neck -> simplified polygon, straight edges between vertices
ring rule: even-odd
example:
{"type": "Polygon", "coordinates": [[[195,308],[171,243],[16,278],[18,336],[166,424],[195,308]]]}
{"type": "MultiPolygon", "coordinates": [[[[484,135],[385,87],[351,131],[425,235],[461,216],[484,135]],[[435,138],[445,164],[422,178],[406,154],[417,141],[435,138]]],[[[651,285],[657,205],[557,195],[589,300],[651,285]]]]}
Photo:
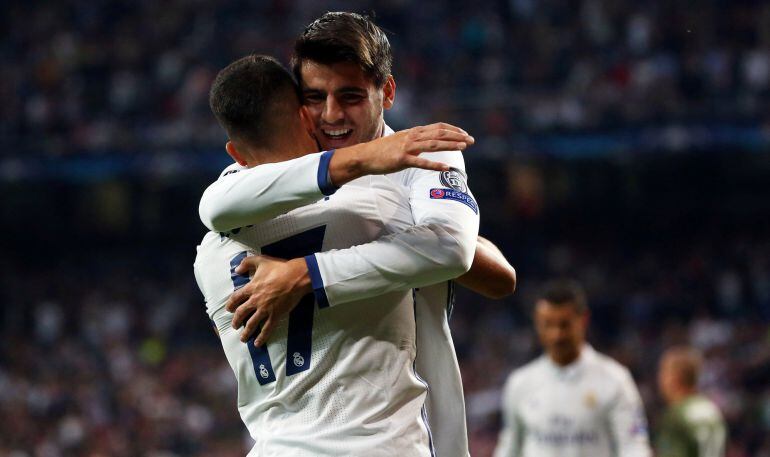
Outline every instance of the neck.
{"type": "Polygon", "coordinates": [[[582,350],[582,346],[578,346],[575,351],[564,355],[558,356],[554,353],[549,354],[550,359],[558,366],[565,367],[570,365],[579,359],[582,350]]]}
{"type": "Polygon", "coordinates": [[[313,146],[310,141],[305,141],[304,136],[293,134],[291,135],[286,135],[286,141],[281,141],[269,148],[255,148],[252,153],[250,158],[247,162],[247,167],[252,167],[265,164],[281,162],[301,157],[313,152],[317,152],[317,148],[313,146]]]}
{"type": "Polygon", "coordinates": [[[694,388],[684,387],[680,387],[674,391],[669,394],[668,403],[674,405],[672,404],[677,404],[696,393],[696,391],[694,388]]]}

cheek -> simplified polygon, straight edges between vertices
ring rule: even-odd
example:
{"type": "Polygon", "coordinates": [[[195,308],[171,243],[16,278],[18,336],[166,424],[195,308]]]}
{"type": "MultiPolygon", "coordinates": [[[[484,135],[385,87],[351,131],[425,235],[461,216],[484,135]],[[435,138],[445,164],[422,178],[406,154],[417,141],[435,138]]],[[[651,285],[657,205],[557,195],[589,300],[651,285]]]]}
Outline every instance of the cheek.
{"type": "Polygon", "coordinates": [[[311,121],[316,125],[319,125],[321,117],[323,111],[323,107],[319,105],[307,105],[307,110],[310,116],[311,121]]]}

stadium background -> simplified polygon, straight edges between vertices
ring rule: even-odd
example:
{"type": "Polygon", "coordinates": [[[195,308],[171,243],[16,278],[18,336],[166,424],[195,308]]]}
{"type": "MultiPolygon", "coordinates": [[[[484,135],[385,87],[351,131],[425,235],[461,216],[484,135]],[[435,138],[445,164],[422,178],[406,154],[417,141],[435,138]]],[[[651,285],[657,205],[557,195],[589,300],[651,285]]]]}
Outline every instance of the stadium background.
{"type": "Polygon", "coordinates": [[[539,353],[527,313],[539,284],[556,275],[574,275],[587,285],[593,312],[590,340],[596,347],[630,367],[640,388],[653,429],[662,406],[655,387],[656,360],[662,349],[676,343],[692,343],[707,354],[702,388],[722,407],[730,426],[729,457],[770,456],[770,32],[770,5],[760,1],[654,1],[602,0],[396,1],[316,2],[307,0],[239,1],[85,1],[4,2],[0,18],[0,219],[3,229],[0,272],[0,456],[132,456],[243,455],[247,440],[236,412],[234,378],[209,327],[192,274],[194,247],[204,232],[196,214],[199,193],[227,162],[222,133],[207,108],[207,89],[217,70],[248,52],[270,53],[287,62],[293,39],[308,22],[326,10],[376,11],[377,21],[389,32],[395,55],[396,107],[385,117],[394,128],[441,120],[457,123],[476,136],[478,144],[466,154],[471,184],[482,208],[482,234],[496,242],[518,270],[519,288],[514,297],[493,302],[460,290],[451,322],[464,379],[473,456],[489,455],[496,439],[500,388],[508,372],[539,353]]]}

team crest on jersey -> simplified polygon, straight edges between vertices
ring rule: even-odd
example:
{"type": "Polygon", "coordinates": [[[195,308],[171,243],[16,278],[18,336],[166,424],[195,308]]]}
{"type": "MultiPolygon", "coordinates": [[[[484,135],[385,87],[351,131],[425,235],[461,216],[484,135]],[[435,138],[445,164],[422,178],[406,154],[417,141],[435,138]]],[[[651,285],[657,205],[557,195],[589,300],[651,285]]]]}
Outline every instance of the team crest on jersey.
{"type": "Polygon", "coordinates": [[[294,352],[293,355],[293,362],[296,367],[301,367],[304,365],[305,361],[304,359],[299,352],[294,352]]]}
{"type": "Polygon", "coordinates": [[[467,193],[466,175],[459,169],[453,167],[446,171],[440,173],[440,180],[441,184],[445,186],[453,189],[460,192],[467,193]]]}
{"type": "Polygon", "coordinates": [[[259,369],[260,376],[263,378],[267,378],[269,377],[269,373],[264,364],[260,364],[259,369]]]}
{"type": "Polygon", "coordinates": [[[596,396],[593,392],[589,391],[584,397],[584,402],[585,406],[589,409],[595,409],[597,405],[598,402],[596,396]]]}

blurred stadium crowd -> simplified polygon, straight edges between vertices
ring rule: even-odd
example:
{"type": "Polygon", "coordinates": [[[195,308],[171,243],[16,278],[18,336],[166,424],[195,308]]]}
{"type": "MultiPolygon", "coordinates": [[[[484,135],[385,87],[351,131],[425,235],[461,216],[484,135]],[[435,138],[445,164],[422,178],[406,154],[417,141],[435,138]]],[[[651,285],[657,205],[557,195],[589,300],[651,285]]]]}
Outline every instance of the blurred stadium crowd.
{"type": "MultiPolygon", "coordinates": [[[[51,269],[45,261],[35,266],[47,269],[42,285],[39,272],[2,262],[3,302],[13,305],[4,311],[0,376],[0,456],[166,456],[243,455],[249,440],[236,412],[234,378],[207,320],[188,269],[165,258],[149,264],[150,256],[120,250],[95,258],[88,256],[88,267],[75,267],[72,258],[51,269]]],[[[460,289],[451,322],[464,380],[473,455],[490,455],[497,436],[500,389],[508,372],[540,352],[527,317],[527,306],[541,281],[556,273],[578,271],[590,291],[593,319],[589,340],[595,345],[631,368],[644,398],[653,427],[662,407],[655,385],[657,355],[672,344],[688,343],[700,348],[707,354],[702,388],[722,407],[731,428],[729,457],[770,456],[770,242],[734,236],[719,246],[681,240],[664,240],[664,246],[656,250],[626,245],[621,249],[605,242],[563,242],[549,248],[535,245],[522,251],[544,257],[539,265],[520,268],[521,287],[515,300],[489,302],[460,289]]]]}
{"type": "MultiPolygon", "coordinates": [[[[500,389],[508,372],[540,353],[527,314],[540,283],[557,275],[575,276],[587,286],[592,314],[590,342],[632,369],[653,427],[662,407],[655,385],[656,359],[664,347],[690,342],[707,354],[703,390],[721,406],[730,426],[729,457],[770,457],[770,194],[767,152],[751,155],[713,145],[669,156],[580,160],[510,154],[509,143],[553,131],[589,131],[694,122],[712,126],[770,123],[770,4],[758,1],[644,2],[589,0],[571,3],[529,0],[356,2],[356,11],[376,10],[379,23],[392,33],[398,88],[397,103],[386,119],[396,127],[436,120],[456,121],[499,154],[469,161],[470,183],[482,208],[482,233],[499,245],[519,272],[520,288],[513,297],[494,303],[459,289],[451,322],[465,385],[473,456],[488,456],[496,440],[500,389]]],[[[206,174],[165,176],[151,170],[127,177],[66,181],[0,181],[2,227],[0,276],[0,456],[243,456],[249,440],[236,412],[235,380],[208,322],[192,274],[193,248],[203,232],[194,209],[204,185],[216,176],[216,163],[206,174]],[[18,223],[32,208],[46,223],[18,223]]],[[[323,10],[310,0],[239,1],[11,2],[4,4],[0,49],[0,158],[124,154],[161,150],[220,150],[224,137],[207,108],[207,91],[216,71],[235,58],[257,50],[287,60],[295,34],[323,10]]],[[[350,9],[350,5],[332,1],[324,9],[350,9]]]]}
{"type": "MultiPolygon", "coordinates": [[[[355,6],[359,11],[375,10],[380,24],[391,32],[399,90],[392,123],[406,127],[434,119],[464,122],[464,127],[478,135],[505,141],[523,133],[696,122],[770,122],[770,4],[758,1],[699,1],[696,8],[689,2],[652,1],[646,2],[587,0],[566,4],[556,1],[519,0],[475,2],[426,0],[419,1],[358,1],[355,6]]],[[[334,0],[322,6],[308,0],[242,1],[89,1],[27,2],[13,0],[4,4],[0,50],[1,150],[43,152],[56,155],[77,152],[130,152],[134,149],[219,146],[223,136],[207,109],[207,92],[214,74],[233,59],[258,50],[288,60],[293,39],[322,9],[346,9],[352,5],[334,0]]]]}

